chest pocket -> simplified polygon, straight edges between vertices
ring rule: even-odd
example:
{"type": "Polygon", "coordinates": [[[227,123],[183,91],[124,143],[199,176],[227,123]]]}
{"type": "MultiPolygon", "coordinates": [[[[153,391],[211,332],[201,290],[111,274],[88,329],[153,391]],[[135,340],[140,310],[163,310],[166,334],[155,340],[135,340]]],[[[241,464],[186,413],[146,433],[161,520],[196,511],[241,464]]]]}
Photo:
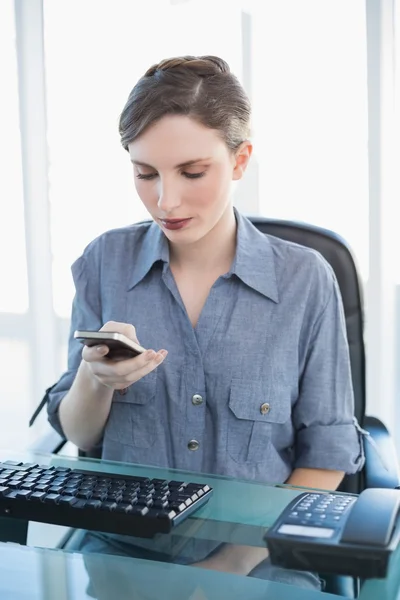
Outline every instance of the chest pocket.
{"type": "Polygon", "coordinates": [[[291,406],[290,386],[282,383],[275,383],[272,387],[270,382],[239,379],[234,378],[232,382],[229,401],[228,430],[227,437],[227,450],[232,459],[239,463],[256,463],[265,461],[268,456],[268,451],[272,433],[279,425],[283,424],[290,418],[291,406]]]}
{"type": "Polygon", "coordinates": [[[156,437],[156,431],[157,427],[156,418],[156,402],[157,370],[155,370],[130,386],[126,394],[122,395],[117,391],[114,393],[112,406],[105,430],[105,436],[114,441],[139,448],[148,448],[154,445],[156,437]]]}

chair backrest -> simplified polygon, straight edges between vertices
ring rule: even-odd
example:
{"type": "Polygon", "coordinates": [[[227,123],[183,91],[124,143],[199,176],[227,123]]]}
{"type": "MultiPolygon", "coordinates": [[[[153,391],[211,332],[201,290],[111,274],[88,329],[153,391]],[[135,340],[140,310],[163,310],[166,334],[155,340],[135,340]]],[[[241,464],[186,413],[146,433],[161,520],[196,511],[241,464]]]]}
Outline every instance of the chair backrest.
{"type": "MultiPolygon", "coordinates": [[[[361,285],[354,258],[348,245],[341,237],[331,231],[304,223],[272,219],[255,216],[248,218],[261,232],[314,249],[324,257],[332,267],[337,278],[343,302],[350,353],[351,368],[355,402],[355,415],[362,426],[364,420],[366,399],[365,350],[363,334],[363,297],[361,285]]],[[[347,491],[359,493],[363,487],[361,474],[345,478],[341,488],[347,491]]]]}

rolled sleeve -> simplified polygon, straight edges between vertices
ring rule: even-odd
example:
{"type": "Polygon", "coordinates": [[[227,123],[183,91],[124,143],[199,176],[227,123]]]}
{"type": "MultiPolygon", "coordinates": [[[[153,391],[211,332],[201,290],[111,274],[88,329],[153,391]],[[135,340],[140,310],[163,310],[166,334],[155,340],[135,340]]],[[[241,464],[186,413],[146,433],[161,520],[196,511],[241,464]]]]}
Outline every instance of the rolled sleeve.
{"type": "Polygon", "coordinates": [[[333,274],[327,267],[325,284],[330,286],[331,291],[325,306],[314,322],[302,373],[299,396],[293,410],[293,421],[296,432],[296,455],[295,468],[313,468],[343,471],[349,475],[360,470],[364,463],[362,432],[354,416],[354,402],[349,353],[344,315],[339,287],[333,274]]]}
{"type": "Polygon", "coordinates": [[[72,386],[74,380],[81,361],[82,347],[81,343],[73,338],[74,330],[98,330],[102,327],[100,297],[97,274],[98,269],[94,263],[93,252],[89,251],[79,258],[71,267],[75,288],[75,295],[72,307],[71,322],[68,347],[68,368],[50,392],[47,406],[48,420],[52,427],[61,435],[65,437],[59,418],[59,407],[62,400],[72,386]]]}

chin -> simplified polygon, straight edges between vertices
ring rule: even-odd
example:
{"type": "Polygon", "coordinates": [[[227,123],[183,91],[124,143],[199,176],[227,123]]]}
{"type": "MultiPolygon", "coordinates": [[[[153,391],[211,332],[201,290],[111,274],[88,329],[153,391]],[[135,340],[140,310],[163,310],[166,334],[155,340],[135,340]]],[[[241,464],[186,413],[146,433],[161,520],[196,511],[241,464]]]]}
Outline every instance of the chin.
{"type": "Polygon", "coordinates": [[[168,240],[172,243],[177,246],[183,246],[190,245],[198,241],[203,236],[196,236],[191,233],[186,235],[182,235],[182,233],[177,234],[176,232],[170,231],[163,231],[168,240]]]}
{"type": "Polygon", "coordinates": [[[170,242],[177,246],[188,246],[196,243],[203,239],[207,233],[203,231],[179,231],[173,231],[161,229],[167,238],[170,242]]]}

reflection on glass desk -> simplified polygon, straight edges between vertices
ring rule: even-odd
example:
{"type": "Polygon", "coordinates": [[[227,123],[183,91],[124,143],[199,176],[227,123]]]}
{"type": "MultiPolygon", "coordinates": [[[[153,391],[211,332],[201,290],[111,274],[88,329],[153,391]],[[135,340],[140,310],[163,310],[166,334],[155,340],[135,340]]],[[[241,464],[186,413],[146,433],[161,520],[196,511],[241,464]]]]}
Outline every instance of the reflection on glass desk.
{"type": "MultiPolygon", "coordinates": [[[[338,596],[254,577],[245,577],[193,567],[189,565],[113,555],[109,553],[77,551],[73,548],[55,549],[27,547],[3,542],[0,546],[0,600],[73,600],[95,598],[99,600],[139,599],[148,600],[204,600],[284,598],[338,598],[338,596]]],[[[189,541],[193,544],[206,542],[227,543],[264,547],[263,535],[287,504],[305,490],[236,480],[230,478],[107,461],[28,453],[12,454],[0,450],[0,461],[9,459],[46,465],[52,465],[155,478],[187,480],[211,485],[215,491],[209,502],[175,529],[175,543],[183,545],[189,541]]],[[[394,600],[400,597],[400,552],[396,551],[392,558],[388,576],[385,580],[369,580],[362,587],[359,599],[364,600],[394,600]]]]}
{"type": "Polygon", "coordinates": [[[295,589],[291,586],[257,579],[253,579],[190,567],[144,560],[96,554],[87,555],[66,553],[62,551],[21,547],[14,545],[0,544],[0,599],[5,600],[88,600],[92,598],[100,600],[261,600],[278,598],[282,600],[331,599],[339,597],[308,590],[295,589]],[[91,581],[88,572],[96,582],[91,581]],[[93,578],[94,570],[97,576],[93,578]]]}

